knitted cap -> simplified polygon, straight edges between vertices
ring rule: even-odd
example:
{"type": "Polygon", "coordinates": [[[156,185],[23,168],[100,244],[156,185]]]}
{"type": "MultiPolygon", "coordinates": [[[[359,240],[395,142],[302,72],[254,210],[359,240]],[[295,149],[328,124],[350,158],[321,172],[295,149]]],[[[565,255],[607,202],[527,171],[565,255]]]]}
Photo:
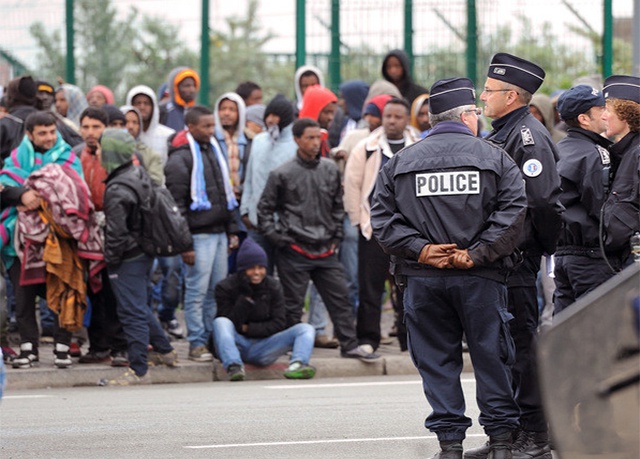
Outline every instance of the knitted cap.
{"type": "Polygon", "coordinates": [[[277,115],[280,119],[278,126],[281,130],[283,129],[294,121],[293,105],[283,94],[277,94],[269,103],[265,109],[264,116],[265,120],[269,114],[277,115]]]}
{"type": "Polygon", "coordinates": [[[251,121],[259,125],[264,129],[266,128],[264,121],[265,105],[261,104],[255,104],[246,108],[246,122],[251,121]]]}
{"type": "Polygon", "coordinates": [[[243,242],[238,251],[236,259],[236,265],[237,271],[243,271],[257,265],[265,267],[267,266],[267,255],[263,248],[257,244],[254,240],[249,237],[247,237],[243,242]]]}
{"type": "Polygon", "coordinates": [[[136,144],[135,140],[126,130],[114,128],[106,128],[100,139],[100,143],[102,152],[101,157],[101,163],[105,170],[109,173],[131,160],[134,153],[136,144]]]}

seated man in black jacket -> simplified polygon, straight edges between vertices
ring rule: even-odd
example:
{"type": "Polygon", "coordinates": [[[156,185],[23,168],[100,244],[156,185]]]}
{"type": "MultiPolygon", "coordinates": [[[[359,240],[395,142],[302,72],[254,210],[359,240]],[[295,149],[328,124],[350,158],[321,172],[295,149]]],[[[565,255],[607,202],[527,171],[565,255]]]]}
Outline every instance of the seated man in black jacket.
{"type": "Polygon", "coordinates": [[[231,381],[242,381],[245,376],[243,362],[261,366],[269,365],[291,350],[290,364],[284,376],[289,379],[309,379],[314,377],[316,369],[308,364],[314,346],[315,330],[310,324],[298,323],[286,329],[286,314],[284,297],[280,283],[276,278],[267,275],[267,257],[265,252],[252,238],[246,238],[237,253],[237,272],[217,284],[215,294],[218,307],[218,314],[213,324],[213,333],[216,350],[228,374],[231,381]]]}

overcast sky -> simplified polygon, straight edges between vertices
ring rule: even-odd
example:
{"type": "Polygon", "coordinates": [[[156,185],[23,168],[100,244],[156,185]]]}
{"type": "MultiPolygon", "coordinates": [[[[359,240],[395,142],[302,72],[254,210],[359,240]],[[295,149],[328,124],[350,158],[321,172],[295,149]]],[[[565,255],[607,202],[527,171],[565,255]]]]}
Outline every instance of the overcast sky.
{"type": "MultiPolygon", "coordinates": [[[[341,32],[350,45],[366,44],[388,48],[402,46],[402,0],[342,0],[341,32]]],[[[48,29],[64,29],[64,0],[0,0],[0,46],[29,66],[34,66],[37,51],[28,31],[29,25],[38,20],[42,21],[48,29]]],[[[195,50],[199,50],[201,0],[112,0],[123,16],[133,4],[143,13],[159,17],[180,27],[180,38],[195,50]]],[[[528,12],[525,7],[535,0],[480,0],[476,2],[479,13],[489,14],[494,20],[485,22],[485,27],[500,24],[515,10],[525,11],[534,23],[546,21],[552,22],[558,34],[566,34],[567,20],[576,25],[577,19],[557,0],[537,0],[538,7],[528,12]]],[[[265,48],[271,52],[295,52],[295,0],[264,0],[259,7],[259,18],[262,27],[276,36],[265,48]]],[[[464,21],[464,0],[414,0],[414,28],[416,32],[413,45],[417,53],[425,49],[435,40],[457,39],[443,36],[441,31],[434,35],[431,27],[424,25],[437,20],[433,13],[436,9],[450,13],[449,21],[454,17],[459,21],[464,21]]],[[[330,40],[323,23],[330,23],[330,0],[307,0],[307,39],[308,51],[328,51],[330,40]]],[[[210,27],[225,31],[225,18],[231,15],[245,15],[248,0],[210,0],[210,27]]],[[[597,30],[602,30],[601,0],[569,0],[597,30]]],[[[632,0],[613,0],[614,16],[630,16],[632,12],[632,0]]]]}

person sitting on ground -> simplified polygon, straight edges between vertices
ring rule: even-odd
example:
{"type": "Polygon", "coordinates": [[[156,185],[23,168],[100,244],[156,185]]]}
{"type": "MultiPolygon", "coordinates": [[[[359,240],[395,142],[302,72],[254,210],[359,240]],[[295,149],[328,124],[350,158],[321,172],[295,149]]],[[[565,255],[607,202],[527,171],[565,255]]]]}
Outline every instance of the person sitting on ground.
{"type": "Polygon", "coordinates": [[[316,370],[309,363],[314,344],[315,330],[310,324],[298,323],[286,329],[286,311],[283,291],[280,282],[274,277],[267,275],[267,254],[252,238],[248,237],[240,247],[237,257],[237,271],[216,285],[215,294],[219,312],[213,324],[213,331],[215,347],[231,381],[240,381],[245,379],[244,362],[260,366],[270,365],[291,350],[290,364],[283,376],[289,379],[309,379],[314,377],[316,370]]]}

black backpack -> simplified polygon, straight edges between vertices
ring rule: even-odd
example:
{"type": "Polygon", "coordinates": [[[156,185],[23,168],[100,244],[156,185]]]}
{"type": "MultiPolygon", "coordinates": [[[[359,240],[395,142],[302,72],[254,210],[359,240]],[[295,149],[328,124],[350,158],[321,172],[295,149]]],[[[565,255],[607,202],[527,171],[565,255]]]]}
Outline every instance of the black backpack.
{"type": "Polygon", "coordinates": [[[154,257],[161,256],[175,256],[192,249],[193,243],[187,221],[182,215],[171,193],[166,187],[153,184],[145,170],[141,167],[141,186],[139,190],[134,190],[139,196],[142,225],[140,237],[138,242],[144,253],[154,257]]]}

